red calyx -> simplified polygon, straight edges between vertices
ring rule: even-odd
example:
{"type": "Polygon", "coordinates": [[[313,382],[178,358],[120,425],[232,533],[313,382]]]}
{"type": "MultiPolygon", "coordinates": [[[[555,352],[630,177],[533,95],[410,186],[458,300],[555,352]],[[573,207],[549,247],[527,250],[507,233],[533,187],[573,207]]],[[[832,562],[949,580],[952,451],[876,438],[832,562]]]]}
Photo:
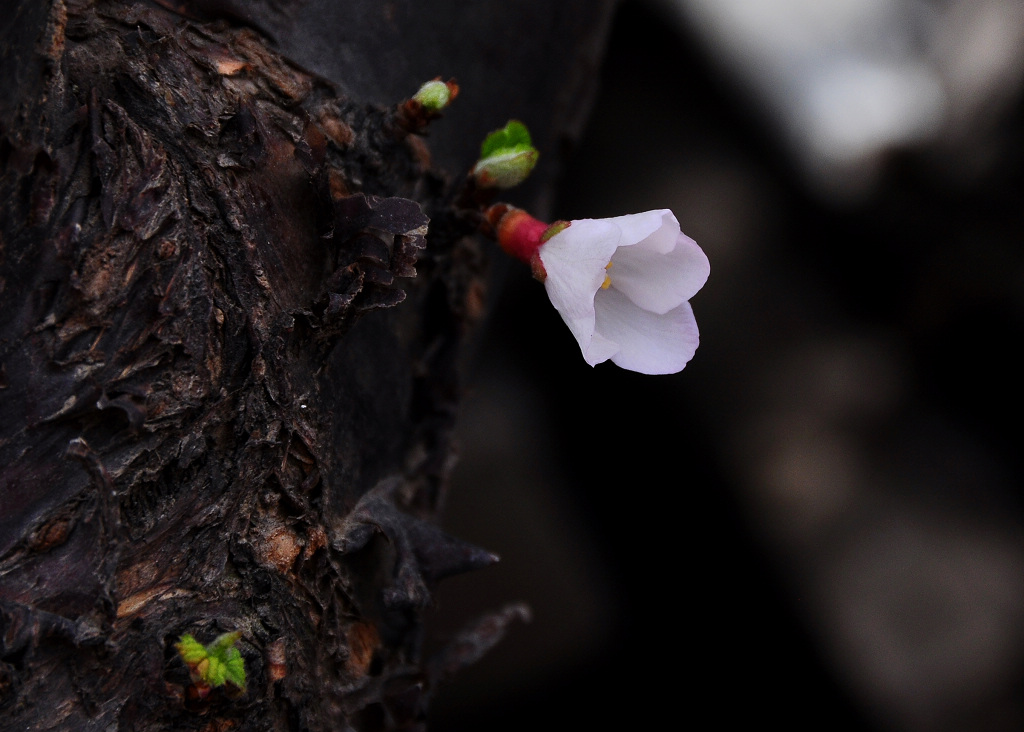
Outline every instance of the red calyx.
{"type": "Polygon", "coordinates": [[[533,217],[525,211],[505,204],[497,204],[487,209],[486,216],[494,231],[499,244],[506,253],[532,266],[536,277],[538,266],[543,273],[543,266],[539,263],[538,251],[543,242],[541,238],[550,225],[533,217]]]}

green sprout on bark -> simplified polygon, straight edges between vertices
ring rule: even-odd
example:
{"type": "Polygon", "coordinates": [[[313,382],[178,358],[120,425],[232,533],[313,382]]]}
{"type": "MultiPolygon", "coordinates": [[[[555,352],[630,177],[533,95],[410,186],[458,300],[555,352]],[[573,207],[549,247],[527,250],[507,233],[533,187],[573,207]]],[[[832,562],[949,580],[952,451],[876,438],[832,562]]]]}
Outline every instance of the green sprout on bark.
{"type": "Polygon", "coordinates": [[[239,651],[234,645],[242,635],[240,630],[219,635],[212,643],[204,646],[188,634],[182,635],[175,647],[188,668],[194,684],[210,687],[217,687],[229,684],[244,692],[246,683],[244,661],[239,651]]]}
{"type": "Polygon", "coordinates": [[[480,158],[474,167],[472,173],[478,186],[485,188],[510,188],[519,184],[527,178],[536,164],[540,152],[533,146],[529,131],[523,123],[517,120],[510,120],[505,127],[491,132],[485,139],[481,148],[480,158]]]}
{"type": "Polygon", "coordinates": [[[423,84],[412,99],[419,103],[427,110],[431,112],[438,112],[446,108],[458,93],[458,86],[452,81],[444,82],[439,79],[434,79],[423,84]]]}

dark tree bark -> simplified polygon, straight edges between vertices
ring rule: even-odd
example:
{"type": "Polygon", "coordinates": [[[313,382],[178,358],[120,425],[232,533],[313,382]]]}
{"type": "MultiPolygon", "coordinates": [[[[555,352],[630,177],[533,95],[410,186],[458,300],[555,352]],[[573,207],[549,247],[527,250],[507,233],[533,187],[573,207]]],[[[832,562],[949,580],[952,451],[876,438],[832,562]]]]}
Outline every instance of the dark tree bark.
{"type": "Polygon", "coordinates": [[[37,730],[368,730],[421,728],[432,688],[491,646],[524,608],[497,609],[432,659],[421,657],[420,637],[433,586],[448,575],[487,566],[497,557],[439,531],[455,412],[472,339],[486,311],[494,268],[465,177],[484,133],[516,115],[527,121],[550,161],[519,195],[542,209],[560,150],[579,131],[611,5],[593,2],[456,2],[130,2],[126,0],[21,1],[10,3],[0,38],[0,710],[0,729],[37,730]],[[184,632],[204,642],[236,629],[248,679],[244,694],[219,687],[201,695],[173,645],[184,632]],[[427,130],[409,128],[398,111],[402,98],[436,75],[457,78],[462,90],[454,108],[427,130]]]}

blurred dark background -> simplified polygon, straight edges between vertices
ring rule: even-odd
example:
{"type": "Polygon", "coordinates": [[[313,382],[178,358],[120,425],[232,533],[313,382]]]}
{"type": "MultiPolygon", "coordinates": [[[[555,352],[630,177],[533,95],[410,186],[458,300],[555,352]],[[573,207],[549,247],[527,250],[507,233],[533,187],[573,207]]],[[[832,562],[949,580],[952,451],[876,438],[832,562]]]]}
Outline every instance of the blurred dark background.
{"type": "Polygon", "coordinates": [[[1018,730],[1024,727],[1024,547],[1018,420],[1024,307],[1021,103],[1024,8],[1001,0],[676,0],[661,2],[624,1],[614,17],[596,101],[582,140],[572,151],[542,151],[541,166],[566,162],[548,220],[608,216],[669,207],[711,258],[711,278],[692,302],[703,339],[694,360],[677,376],[651,377],[584,363],[570,334],[525,268],[509,267],[469,382],[461,420],[461,451],[443,517],[448,531],[501,554],[499,565],[441,583],[430,642],[440,642],[474,616],[518,600],[531,605],[533,621],[514,625],[498,648],[435,694],[430,711],[434,732],[689,726],[703,717],[713,729],[778,723],[795,730],[1018,730]]]}

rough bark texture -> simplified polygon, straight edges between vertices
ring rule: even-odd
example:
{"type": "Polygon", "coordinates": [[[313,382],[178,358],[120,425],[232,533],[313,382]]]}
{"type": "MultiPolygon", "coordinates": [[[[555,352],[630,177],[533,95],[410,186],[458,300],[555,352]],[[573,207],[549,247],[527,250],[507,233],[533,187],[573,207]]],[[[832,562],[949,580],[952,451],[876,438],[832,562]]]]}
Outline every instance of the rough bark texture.
{"type": "MultiPolygon", "coordinates": [[[[420,656],[421,623],[436,581],[487,565],[497,557],[441,532],[436,525],[452,454],[451,435],[466,345],[486,309],[490,259],[460,178],[434,166],[424,137],[401,127],[396,109],[350,95],[370,86],[417,88],[407,69],[367,79],[373,49],[347,46],[355,76],[338,85],[308,71],[279,52],[300,47],[296,27],[314,48],[317,3],[135,3],[118,0],[15,3],[0,37],[0,437],[0,728],[26,730],[419,729],[433,685],[480,655],[524,609],[513,604],[484,619],[434,659],[420,656]],[[185,632],[204,642],[239,629],[249,688],[199,695],[172,644],[185,632]]],[[[594,49],[610,8],[589,5],[588,21],[568,32],[555,68],[507,69],[497,83],[562,85],[583,102],[586,72],[574,47],[594,49]]],[[[575,129],[582,105],[552,106],[537,137],[552,144],[575,129]]],[[[459,127],[470,163],[479,141],[477,127],[505,124],[477,113],[459,127]]],[[[559,12],[531,2],[535,22],[555,22],[559,12]]],[[[415,19],[411,10],[388,27],[399,38],[415,19]]],[[[342,75],[346,61],[335,58],[327,72],[342,75]]],[[[446,162],[459,165],[452,140],[446,162]]],[[[367,5],[351,2],[352,18],[367,5]]]]}

